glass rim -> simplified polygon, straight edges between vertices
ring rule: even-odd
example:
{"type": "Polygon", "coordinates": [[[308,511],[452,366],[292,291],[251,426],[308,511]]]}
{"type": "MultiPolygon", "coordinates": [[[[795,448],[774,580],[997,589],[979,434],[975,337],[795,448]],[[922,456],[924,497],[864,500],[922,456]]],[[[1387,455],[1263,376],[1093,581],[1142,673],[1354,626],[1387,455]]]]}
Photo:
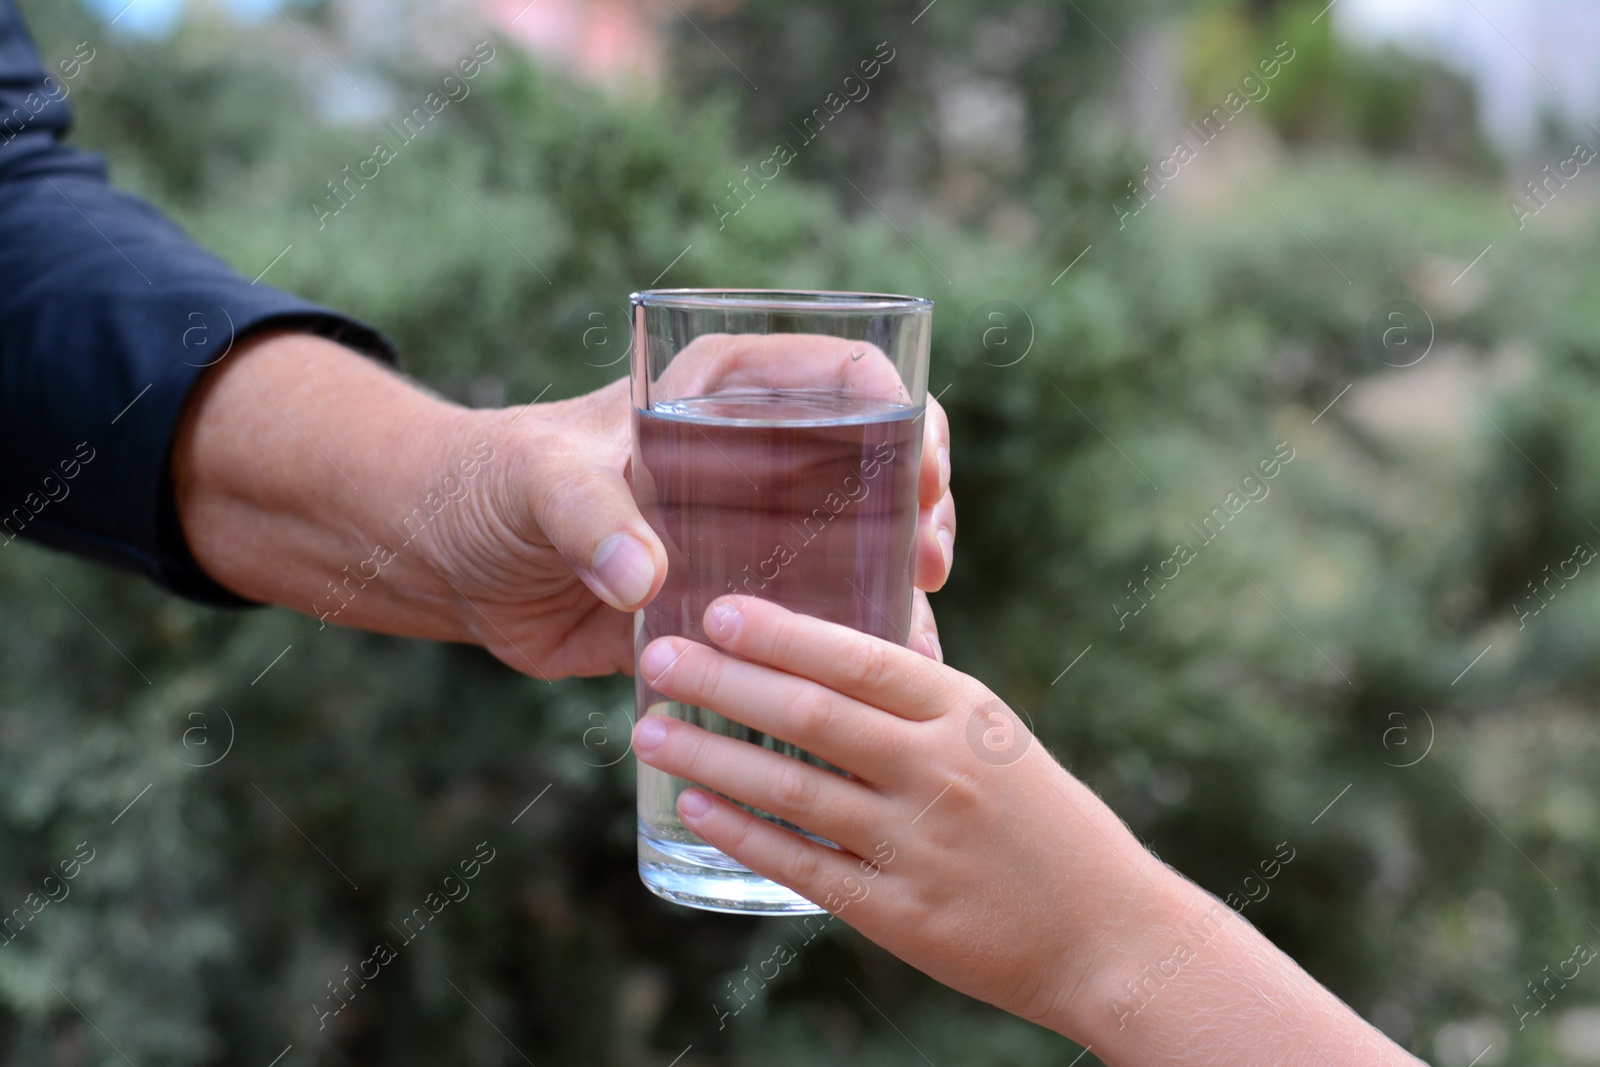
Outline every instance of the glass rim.
{"type": "Polygon", "coordinates": [[[690,310],[788,311],[830,313],[867,312],[929,312],[935,304],[931,299],[899,294],[817,290],[676,288],[639,290],[629,295],[630,305],[690,310]]]}

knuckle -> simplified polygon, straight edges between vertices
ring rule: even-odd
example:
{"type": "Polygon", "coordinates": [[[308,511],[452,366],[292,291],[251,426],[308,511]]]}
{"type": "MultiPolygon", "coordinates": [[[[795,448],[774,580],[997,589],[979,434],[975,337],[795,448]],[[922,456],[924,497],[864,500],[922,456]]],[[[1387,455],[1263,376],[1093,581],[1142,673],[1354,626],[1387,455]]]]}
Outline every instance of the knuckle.
{"type": "Polygon", "coordinates": [[[883,642],[875,640],[861,640],[853,643],[843,657],[842,665],[843,673],[848,680],[858,686],[869,689],[877,689],[890,680],[894,670],[888,648],[883,642]]]}
{"type": "Polygon", "coordinates": [[[790,840],[786,843],[783,867],[789,882],[803,886],[812,886],[817,883],[821,870],[821,859],[815,848],[796,835],[790,834],[790,840]]]}
{"type": "Polygon", "coordinates": [[[938,804],[946,813],[956,815],[958,821],[984,809],[986,805],[986,796],[993,803],[993,768],[981,763],[974,764],[968,763],[951,768],[946,775],[947,790],[938,804]]]}
{"type": "Polygon", "coordinates": [[[534,516],[542,522],[560,515],[584,514],[603,497],[605,478],[604,473],[580,462],[550,464],[548,455],[539,469],[553,469],[557,472],[536,483],[534,487],[534,516]]]}
{"type": "Polygon", "coordinates": [[[771,791],[774,802],[786,810],[793,811],[805,810],[811,806],[818,794],[818,784],[813,774],[796,761],[786,760],[790,765],[782,767],[772,781],[771,791]]]}
{"type": "Polygon", "coordinates": [[[953,808],[964,810],[977,806],[982,799],[985,783],[979,780],[979,772],[969,767],[963,767],[952,774],[949,780],[949,797],[953,808]]]}
{"type": "Polygon", "coordinates": [[[825,737],[830,735],[836,714],[833,700],[823,690],[807,687],[796,696],[791,706],[791,714],[796,732],[807,738],[825,737]]]}

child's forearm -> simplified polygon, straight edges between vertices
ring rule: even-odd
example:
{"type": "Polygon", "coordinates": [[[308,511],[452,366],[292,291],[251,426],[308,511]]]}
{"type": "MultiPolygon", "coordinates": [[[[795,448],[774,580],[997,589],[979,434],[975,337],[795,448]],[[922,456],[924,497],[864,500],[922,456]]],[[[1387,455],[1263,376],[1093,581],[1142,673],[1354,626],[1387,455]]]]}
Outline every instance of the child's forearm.
{"type": "MultiPolygon", "coordinates": [[[[1232,909],[1175,873],[1155,891],[1161,901],[1158,948],[1122,953],[1104,961],[1067,1018],[1054,1028],[1087,1045],[1107,1064],[1242,1067],[1415,1065],[1419,1064],[1317,982],[1232,909]]],[[[1149,946],[1143,936],[1132,941],[1149,946]]]]}

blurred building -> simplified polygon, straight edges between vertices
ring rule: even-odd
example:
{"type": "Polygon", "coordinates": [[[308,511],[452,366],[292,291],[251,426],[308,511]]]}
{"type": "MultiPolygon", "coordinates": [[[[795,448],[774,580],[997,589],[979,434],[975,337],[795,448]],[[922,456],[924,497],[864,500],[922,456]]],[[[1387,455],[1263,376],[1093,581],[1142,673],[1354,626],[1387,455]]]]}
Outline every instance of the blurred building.
{"type": "Polygon", "coordinates": [[[615,89],[634,90],[651,88],[658,84],[665,64],[665,50],[659,23],[663,6],[668,16],[677,15],[670,6],[627,0],[484,0],[481,8],[488,20],[532,53],[565,68],[584,79],[615,89]]]}

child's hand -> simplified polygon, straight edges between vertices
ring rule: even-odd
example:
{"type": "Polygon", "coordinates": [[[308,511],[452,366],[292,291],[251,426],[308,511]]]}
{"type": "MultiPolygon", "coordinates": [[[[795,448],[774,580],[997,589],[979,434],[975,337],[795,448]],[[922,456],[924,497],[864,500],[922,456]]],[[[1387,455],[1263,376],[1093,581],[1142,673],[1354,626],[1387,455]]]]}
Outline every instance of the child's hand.
{"type": "Polygon", "coordinates": [[[1157,906],[1176,877],[1143,849],[1117,817],[1043,749],[1010,709],[977,681],[908,649],[750,597],[729,596],[708,607],[704,630],[725,652],[679,638],[662,638],[644,649],[639,669],[652,688],[675,700],[705,708],[797,745],[851,774],[852,779],[661,715],[646,716],[636,727],[633,746],[641,761],[789,821],[841,847],[820,846],[698,789],[683,792],[677,809],[688,827],[750,869],[791,887],[846,920],[874,941],[947,985],[1059,1030],[1083,1032],[1072,1019],[1103,950],[1160,952],[1153,940],[1157,906]]]}
{"type": "Polygon", "coordinates": [[[704,630],[725,652],[679,638],[660,638],[643,650],[639,670],[656,691],[791,742],[849,772],[850,778],[664,716],[648,715],[634,729],[634,748],[641,760],[791,822],[842,847],[821,846],[694,788],[681,794],[677,810],[693,831],[751,869],[801,892],[907,962],[951,986],[1088,1044],[1106,1064],[1172,1067],[1420,1064],[1364,1021],[1222,903],[1159,863],[1100,800],[1045,752],[1008,708],[975,680],[907,649],[749,597],[724,597],[709,607],[704,630]]]}

